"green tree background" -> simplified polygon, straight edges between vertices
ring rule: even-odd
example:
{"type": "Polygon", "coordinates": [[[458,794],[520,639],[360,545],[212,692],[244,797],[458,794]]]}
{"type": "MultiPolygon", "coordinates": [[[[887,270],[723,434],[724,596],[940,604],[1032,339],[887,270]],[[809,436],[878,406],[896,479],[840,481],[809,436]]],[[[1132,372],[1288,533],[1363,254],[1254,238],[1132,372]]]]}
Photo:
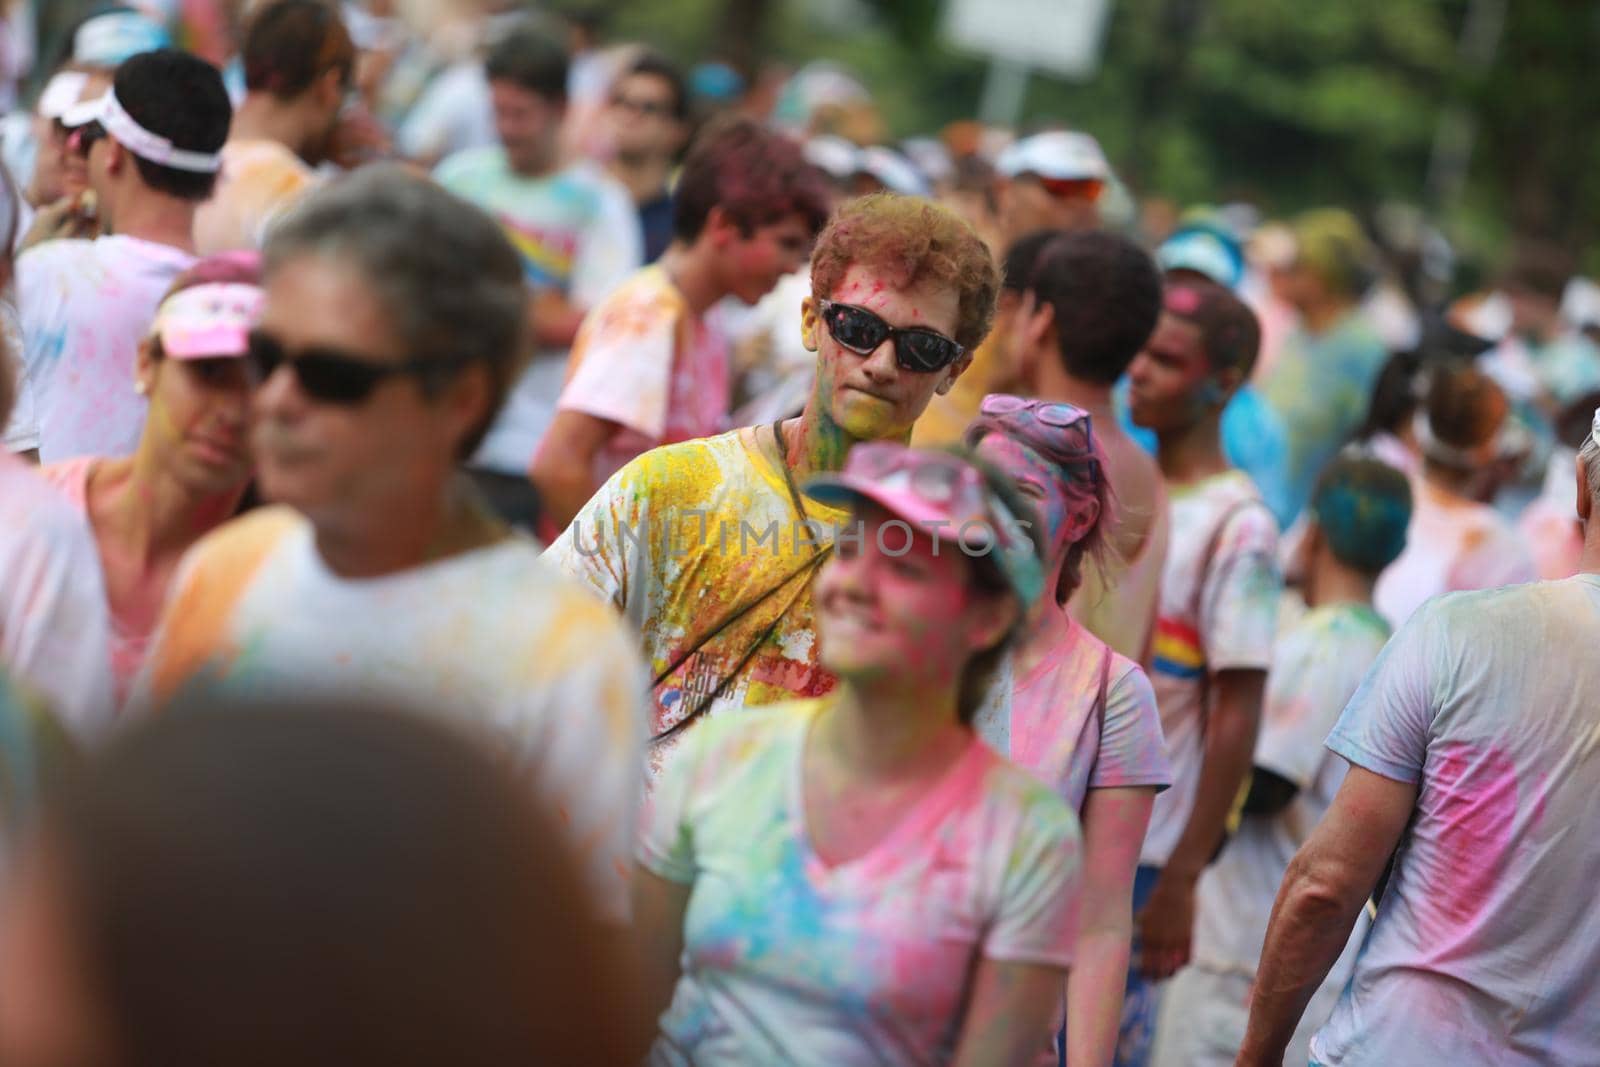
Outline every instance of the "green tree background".
{"type": "MultiPolygon", "coordinates": [[[[1471,258],[1493,264],[1516,238],[1554,240],[1580,256],[1590,252],[1600,227],[1600,109],[1600,2],[1581,0],[1113,0],[1100,71],[1085,84],[1034,73],[1025,102],[1023,124],[1066,123],[1095,134],[1136,192],[1194,204],[1246,196],[1275,216],[1317,204],[1340,203],[1367,213],[1387,201],[1421,206],[1471,258]],[[1430,182],[1430,160],[1445,115],[1466,120],[1475,132],[1469,166],[1458,189],[1430,182]],[[1491,62],[1475,64],[1461,46],[1470,18],[1501,15],[1491,62]]],[[[982,93],[986,62],[953,50],[941,35],[943,0],[625,0],[614,8],[612,35],[647,40],[690,63],[715,54],[746,64],[833,59],[870,87],[893,134],[932,133],[951,120],[972,117],[982,93]]]]}

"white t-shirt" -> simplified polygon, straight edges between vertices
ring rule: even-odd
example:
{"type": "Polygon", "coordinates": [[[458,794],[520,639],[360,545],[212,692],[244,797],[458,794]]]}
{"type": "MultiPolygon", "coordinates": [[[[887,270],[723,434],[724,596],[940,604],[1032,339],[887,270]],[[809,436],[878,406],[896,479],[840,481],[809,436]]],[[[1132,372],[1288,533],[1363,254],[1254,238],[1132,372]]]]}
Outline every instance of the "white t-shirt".
{"type": "MultiPolygon", "coordinates": [[[[512,170],[503,147],[493,146],[459,153],[445,160],[435,172],[440,184],[494,216],[520,254],[529,288],[558,290],[581,309],[593,308],[642,265],[642,230],[628,191],[597,167],[582,163],[540,177],[527,177],[512,170]]],[[[554,415],[566,372],[566,350],[538,351],[511,392],[474,461],[482,466],[518,476],[527,474],[537,445],[554,415]]]]}
{"type": "Polygon", "coordinates": [[[0,663],[11,675],[48,700],[59,719],[81,737],[92,737],[110,721],[114,701],[105,595],[97,548],[86,522],[29,466],[9,454],[0,453],[0,663]]]}
{"type": "Polygon", "coordinates": [[[1168,788],[1172,779],[1154,693],[1143,668],[1110,649],[1075,621],[1048,657],[1021,676],[1014,675],[1010,705],[1010,731],[1004,747],[985,735],[1003,754],[1050,786],[1074,812],[1080,812],[1089,789],[1128,787],[1168,788]],[[1103,715],[1098,710],[1102,675],[1107,681],[1103,715]]]}
{"type": "Polygon", "coordinates": [[[17,260],[17,301],[23,337],[22,368],[19,385],[24,396],[6,432],[6,445],[15,451],[38,447],[42,463],[84,455],[118,457],[131,454],[143,429],[147,403],[133,390],[137,346],[148,332],[158,305],[176,277],[195,262],[194,256],[177,248],[127,236],[107,236],[92,240],[55,240],[31,248],[17,260]]]}
{"type": "MultiPolygon", "coordinates": [[[[1347,603],[1324,606],[1310,612],[1279,639],[1269,677],[1254,764],[1294,784],[1299,790],[1287,808],[1273,815],[1245,815],[1237,832],[1198,883],[1193,963],[1203,969],[1253,980],[1263,948],[1269,914],[1289,863],[1331,804],[1346,771],[1346,762],[1324,749],[1323,741],[1390,636],[1388,627],[1370,607],[1347,603]]],[[[1351,969],[1365,924],[1363,920],[1317,992],[1295,1038],[1302,1051],[1314,1030],[1324,1022],[1351,969]]]]}
{"type": "Polygon", "coordinates": [[[1243,471],[1232,470],[1191,485],[1169,487],[1171,534],[1162,584],[1151,675],[1173,773],[1173,787],[1157,797],[1140,863],[1162,867],[1181,835],[1193,808],[1203,756],[1208,679],[1225,670],[1267,670],[1271,662],[1282,579],[1276,558],[1278,529],[1253,482],[1243,471]]]}
{"type": "Polygon", "coordinates": [[[1081,850],[1077,818],[1046,789],[976,739],[934,788],[911,803],[900,822],[864,856],[830,868],[813,851],[806,825],[801,763],[806,736],[825,701],[806,701],[711,721],[680,745],[648,803],[637,859],[661,878],[691,887],[685,921],[683,971],[649,1060],[656,1065],[818,1064],[832,1066],[947,1063],[960,1032],[974,968],[980,959],[1068,967],[1072,956],[1081,850]]]}
{"type": "Polygon", "coordinates": [[[372,694],[488,729],[522,765],[572,836],[607,917],[626,916],[627,875],[640,790],[645,682],[633,639],[612,613],[540,561],[537,543],[521,537],[396,574],[370,579],[343,579],[330,572],[316,550],[310,523],[289,510],[271,507],[227,524],[195,545],[182,566],[130,706],[143,709],[166,701],[193,683],[252,698],[320,690],[372,694]]]}
{"type": "Polygon", "coordinates": [[[1600,620],[1600,577],[1586,574],[1562,581],[1445,596],[1422,607],[1386,647],[1327,740],[1330,750],[1377,775],[1419,786],[1416,807],[1350,985],[1312,1044],[1314,1058],[1324,1065],[1435,1064],[1465,1067],[1574,1067],[1594,1064],[1600,1049],[1600,912],[1594,905],[1600,862],[1594,834],[1600,794],[1600,620]]]}
{"type": "Polygon", "coordinates": [[[1374,596],[1377,609],[1393,627],[1401,626],[1423,602],[1442,593],[1494,588],[1534,581],[1538,577],[1531,553],[1512,522],[1490,506],[1449,497],[1421,478],[1413,482],[1414,504],[1404,551],[1379,579],[1374,596]]]}

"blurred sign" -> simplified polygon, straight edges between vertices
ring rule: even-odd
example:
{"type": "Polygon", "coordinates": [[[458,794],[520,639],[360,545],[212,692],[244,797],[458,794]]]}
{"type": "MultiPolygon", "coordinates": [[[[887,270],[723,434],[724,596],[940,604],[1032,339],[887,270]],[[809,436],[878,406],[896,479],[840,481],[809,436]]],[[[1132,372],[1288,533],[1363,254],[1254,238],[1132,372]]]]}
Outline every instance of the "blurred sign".
{"type": "Polygon", "coordinates": [[[1090,77],[1097,69],[1111,0],[947,0],[945,30],[947,37],[959,48],[985,54],[1018,66],[1045,70],[1080,79],[1090,77]]]}

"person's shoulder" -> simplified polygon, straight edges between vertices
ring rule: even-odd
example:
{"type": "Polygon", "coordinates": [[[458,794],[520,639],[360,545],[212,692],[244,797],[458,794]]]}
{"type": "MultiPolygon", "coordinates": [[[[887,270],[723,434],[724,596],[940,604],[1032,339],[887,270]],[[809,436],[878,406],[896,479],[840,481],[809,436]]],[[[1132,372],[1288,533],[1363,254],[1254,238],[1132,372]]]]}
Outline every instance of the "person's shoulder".
{"type": "Polygon", "coordinates": [[[720,480],[735,473],[739,466],[750,464],[750,447],[746,440],[746,430],[740,429],[713,436],[668,444],[651,449],[630,461],[622,470],[620,482],[632,486],[658,486],[665,487],[698,485],[708,479],[720,480]]]}
{"type": "Polygon", "coordinates": [[[718,752],[717,765],[725,768],[757,756],[802,744],[810,723],[825,705],[828,698],[824,697],[742,708],[713,715],[691,728],[688,739],[700,753],[718,752]]]}
{"type": "Polygon", "coordinates": [[[461,150],[445,158],[435,169],[434,176],[437,181],[448,186],[452,182],[469,180],[504,173],[506,168],[504,149],[497,145],[487,145],[461,150]]]}
{"type": "Polygon", "coordinates": [[[96,257],[106,248],[101,239],[71,238],[58,238],[41,242],[23,251],[15,262],[19,280],[41,273],[71,270],[96,257]]]}
{"type": "Polygon", "coordinates": [[[985,802],[1021,819],[1024,826],[1032,826],[1048,833],[1063,832],[1076,839],[1079,832],[1077,817],[1056,792],[1029,773],[985,746],[982,792],[985,802]]]}
{"type": "Polygon", "coordinates": [[[0,456],[0,514],[6,515],[6,521],[0,524],[7,532],[35,536],[45,543],[74,547],[81,543],[89,543],[90,534],[83,515],[73,506],[61,489],[37,469],[9,455],[0,456]]]}
{"type": "Polygon", "coordinates": [[[1206,507],[1218,516],[1218,521],[1227,522],[1227,533],[1232,536],[1249,535],[1267,536],[1275,541],[1279,534],[1278,524],[1256,483],[1245,471],[1232,467],[1224,473],[1209,478],[1196,488],[1206,507]]]}
{"type": "Polygon", "coordinates": [[[305,525],[306,519],[288,507],[275,506],[256,509],[223,524],[200,539],[189,552],[195,566],[223,573],[252,572],[258,564],[285,542],[292,533],[305,525]]]}
{"type": "Polygon", "coordinates": [[[626,206],[631,214],[632,198],[624,186],[601,166],[589,160],[580,160],[564,168],[556,174],[556,179],[562,186],[585,199],[591,210],[597,212],[603,207],[626,206]]]}

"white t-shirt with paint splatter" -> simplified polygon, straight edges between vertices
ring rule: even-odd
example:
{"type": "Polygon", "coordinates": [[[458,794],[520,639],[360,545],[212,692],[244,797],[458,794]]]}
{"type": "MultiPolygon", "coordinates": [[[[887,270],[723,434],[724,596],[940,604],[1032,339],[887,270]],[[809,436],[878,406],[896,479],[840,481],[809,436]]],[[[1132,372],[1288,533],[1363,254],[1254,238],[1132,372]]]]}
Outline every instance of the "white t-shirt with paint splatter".
{"type": "Polygon", "coordinates": [[[813,852],[806,826],[802,778],[802,749],[825,699],[769,707],[710,721],[679,746],[648,803],[638,854],[641,864],[662,878],[691,887],[685,922],[684,968],[649,1061],[656,1065],[826,1064],[832,1066],[947,1063],[959,1034],[975,964],[981,959],[1068,967],[1072,956],[1081,849],[1077,819],[1057,797],[976,739],[934,788],[913,802],[898,825],[862,857],[830,867],[813,852]]]}
{"type": "Polygon", "coordinates": [[[1151,676],[1173,773],[1173,787],[1157,797],[1140,863],[1162,867],[1178,841],[1192,811],[1203,759],[1209,679],[1226,670],[1267,670],[1271,662],[1282,581],[1276,557],[1278,528],[1253,482],[1243,471],[1232,470],[1191,485],[1169,487],[1171,534],[1161,591],[1151,676]]]}
{"type": "Polygon", "coordinates": [[[85,455],[116,457],[132,454],[142,430],[148,404],[133,388],[137,346],[148,332],[159,303],[177,276],[195,262],[193,255],[174,247],[127,236],[107,236],[92,240],[55,240],[28,250],[16,261],[17,299],[23,342],[20,390],[23,394],[6,435],[6,446],[16,451],[37,447],[44,463],[85,455]]]}
{"type": "Polygon", "coordinates": [[[1327,747],[1359,767],[1420,788],[1413,818],[1400,844],[1393,873],[1348,989],[1311,1046],[1314,1060],[1329,1067],[1376,1064],[1439,1064],[1505,1067],[1575,1067],[1595,1064],[1600,1038],[1600,912],[1592,903],[1600,877],[1600,850],[1595,844],[1600,755],[1600,576],[1588,575],[1494,591],[1450,594],[1423,606],[1389,643],[1330,735],[1327,747]]]}
{"type": "Polygon", "coordinates": [[[625,917],[636,808],[642,787],[645,681],[633,640],[615,615],[541,561],[536,542],[520,537],[381,578],[345,579],[331,573],[316,550],[310,523],[286,508],[255,511],[207,536],[186,557],[129,706],[138,710],[158,705],[195,685],[250,699],[318,691],[369,695],[483,728],[527,768],[537,790],[559,816],[591,877],[600,909],[608,919],[625,917]]]}

